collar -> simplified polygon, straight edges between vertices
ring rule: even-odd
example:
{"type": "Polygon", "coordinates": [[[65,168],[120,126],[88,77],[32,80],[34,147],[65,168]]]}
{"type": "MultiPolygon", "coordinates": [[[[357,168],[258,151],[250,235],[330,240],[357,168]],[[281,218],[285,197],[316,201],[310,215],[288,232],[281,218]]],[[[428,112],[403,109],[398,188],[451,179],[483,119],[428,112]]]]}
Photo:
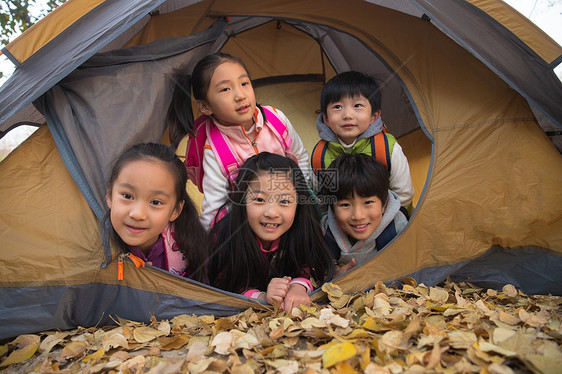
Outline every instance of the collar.
{"type": "Polygon", "coordinates": [[[224,133],[230,130],[235,130],[233,129],[239,130],[246,134],[250,134],[254,132],[254,131],[258,133],[260,132],[264,125],[264,121],[263,116],[261,112],[256,105],[254,112],[253,119],[254,123],[250,129],[247,132],[242,125],[232,126],[226,126],[217,121],[213,115],[209,116],[212,120],[215,125],[224,133]]]}
{"type": "Polygon", "coordinates": [[[141,259],[146,262],[153,262],[158,259],[162,256],[165,250],[164,238],[161,234],[153,245],[148,248],[146,255],[136,246],[128,246],[130,252],[141,259]]]}
{"type": "Polygon", "coordinates": [[[271,243],[271,246],[269,250],[264,249],[260,240],[256,237],[260,250],[264,253],[271,253],[277,250],[279,246],[279,244],[280,238],[278,238],[271,243]]]}

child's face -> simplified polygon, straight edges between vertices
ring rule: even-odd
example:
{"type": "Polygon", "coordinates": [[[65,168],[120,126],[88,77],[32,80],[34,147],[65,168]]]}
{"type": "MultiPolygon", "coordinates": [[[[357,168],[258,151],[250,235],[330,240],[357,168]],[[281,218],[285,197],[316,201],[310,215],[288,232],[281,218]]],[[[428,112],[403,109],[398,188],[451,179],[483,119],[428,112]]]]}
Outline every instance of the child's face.
{"type": "Polygon", "coordinates": [[[249,77],[247,72],[240,64],[230,61],[226,61],[217,67],[212,75],[206,97],[207,101],[198,101],[199,108],[202,113],[208,115],[213,115],[218,122],[225,126],[242,126],[248,131],[253,124],[253,117],[256,104],[254,91],[249,77]]]}
{"type": "Polygon", "coordinates": [[[370,102],[362,95],[341,98],[339,101],[329,103],[324,116],[324,121],[329,127],[344,143],[348,145],[354,142],[380,115],[380,109],[371,115],[372,108],[370,102]]]}
{"type": "Polygon", "coordinates": [[[362,197],[355,193],[353,196],[346,199],[339,200],[334,204],[333,209],[335,218],[338,225],[348,236],[351,242],[367,239],[375,230],[379,226],[385,209],[384,205],[377,196],[362,197]]]}
{"type": "Polygon", "coordinates": [[[160,161],[137,160],[128,163],[123,167],[113,185],[112,191],[108,191],[106,195],[106,201],[111,211],[110,216],[111,222],[116,232],[127,245],[137,247],[146,254],[147,249],[154,244],[168,223],[176,219],[182,210],[183,202],[177,207],[176,185],[173,174],[160,161]]]}
{"type": "Polygon", "coordinates": [[[297,194],[292,182],[287,173],[283,172],[274,174],[261,172],[256,179],[249,184],[246,197],[246,209],[248,221],[251,228],[260,241],[264,249],[269,249],[272,242],[280,237],[289,230],[293,223],[297,206],[297,194]]]}

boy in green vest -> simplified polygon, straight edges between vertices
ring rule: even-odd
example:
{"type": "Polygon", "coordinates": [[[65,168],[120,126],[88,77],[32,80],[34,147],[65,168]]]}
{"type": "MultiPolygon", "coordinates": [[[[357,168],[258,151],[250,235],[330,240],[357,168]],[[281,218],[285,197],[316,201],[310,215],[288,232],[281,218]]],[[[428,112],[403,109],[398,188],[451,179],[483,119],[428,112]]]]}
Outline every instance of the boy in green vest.
{"type": "Polygon", "coordinates": [[[337,75],[328,81],[323,88],[321,94],[321,113],[317,119],[317,128],[321,139],[314,148],[311,158],[312,169],[316,172],[321,187],[326,181],[322,174],[337,156],[346,153],[357,154],[361,153],[373,156],[388,169],[390,189],[397,194],[401,205],[410,211],[414,192],[408,161],[401,148],[394,136],[387,132],[381,118],[381,96],[379,86],[374,78],[356,71],[348,71],[337,75]]]}

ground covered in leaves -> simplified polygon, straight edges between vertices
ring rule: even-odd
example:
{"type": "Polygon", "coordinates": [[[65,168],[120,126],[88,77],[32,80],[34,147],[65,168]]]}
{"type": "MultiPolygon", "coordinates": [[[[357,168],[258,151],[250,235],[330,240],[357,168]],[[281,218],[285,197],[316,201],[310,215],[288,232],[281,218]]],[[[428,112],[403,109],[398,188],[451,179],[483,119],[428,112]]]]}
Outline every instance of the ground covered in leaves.
{"type": "Polygon", "coordinates": [[[526,295],[507,284],[501,291],[481,289],[467,283],[447,283],[441,287],[425,287],[410,279],[398,287],[388,288],[381,284],[366,293],[346,295],[336,286],[327,283],[322,289],[329,295],[329,304],[296,308],[290,313],[280,310],[260,311],[249,309],[237,315],[226,317],[180,315],[169,321],[153,319],[150,325],[117,319],[118,326],[80,328],[70,331],[51,331],[21,336],[0,347],[0,369],[2,373],[25,372],[48,373],[200,373],[204,372],[227,373],[356,373],[562,373],[562,297],[526,295]]]}

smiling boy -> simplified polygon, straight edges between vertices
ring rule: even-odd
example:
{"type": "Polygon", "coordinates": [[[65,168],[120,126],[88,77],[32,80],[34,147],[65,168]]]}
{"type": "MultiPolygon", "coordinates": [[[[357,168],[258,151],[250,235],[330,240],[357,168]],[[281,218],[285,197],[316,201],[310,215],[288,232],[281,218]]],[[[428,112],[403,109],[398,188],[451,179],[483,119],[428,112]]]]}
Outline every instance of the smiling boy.
{"type": "Polygon", "coordinates": [[[348,71],[337,75],[328,81],[321,91],[321,113],[318,117],[316,125],[321,139],[314,148],[311,158],[312,167],[318,176],[322,188],[322,172],[327,169],[337,156],[347,153],[371,155],[385,165],[389,173],[389,181],[390,189],[398,195],[401,205],[410,210],[414,192],[408,161],[396,139],[390,133],[383,131],[384,126],[381,116],[381,98],[380,89],[375,79],[357,71],[348,71]]]}
{"type": "Polygon", "coordinates": [[[322,220],[322,225],[327,242],[335,259],[341,263],[346,264],[338,274],[371,257],[385,246],[406,227],[408,220],[404,212],[405,208],[401,207],[397,194],[389,189],[388,172],[384,166],[374,158],[364,154],[343,154],[335,159],[327,170],[336,176],[336,185],[330,190],[323,190],[323,196],[331,195],[334,202],[329,208],[327,213],[322,220]]]}

